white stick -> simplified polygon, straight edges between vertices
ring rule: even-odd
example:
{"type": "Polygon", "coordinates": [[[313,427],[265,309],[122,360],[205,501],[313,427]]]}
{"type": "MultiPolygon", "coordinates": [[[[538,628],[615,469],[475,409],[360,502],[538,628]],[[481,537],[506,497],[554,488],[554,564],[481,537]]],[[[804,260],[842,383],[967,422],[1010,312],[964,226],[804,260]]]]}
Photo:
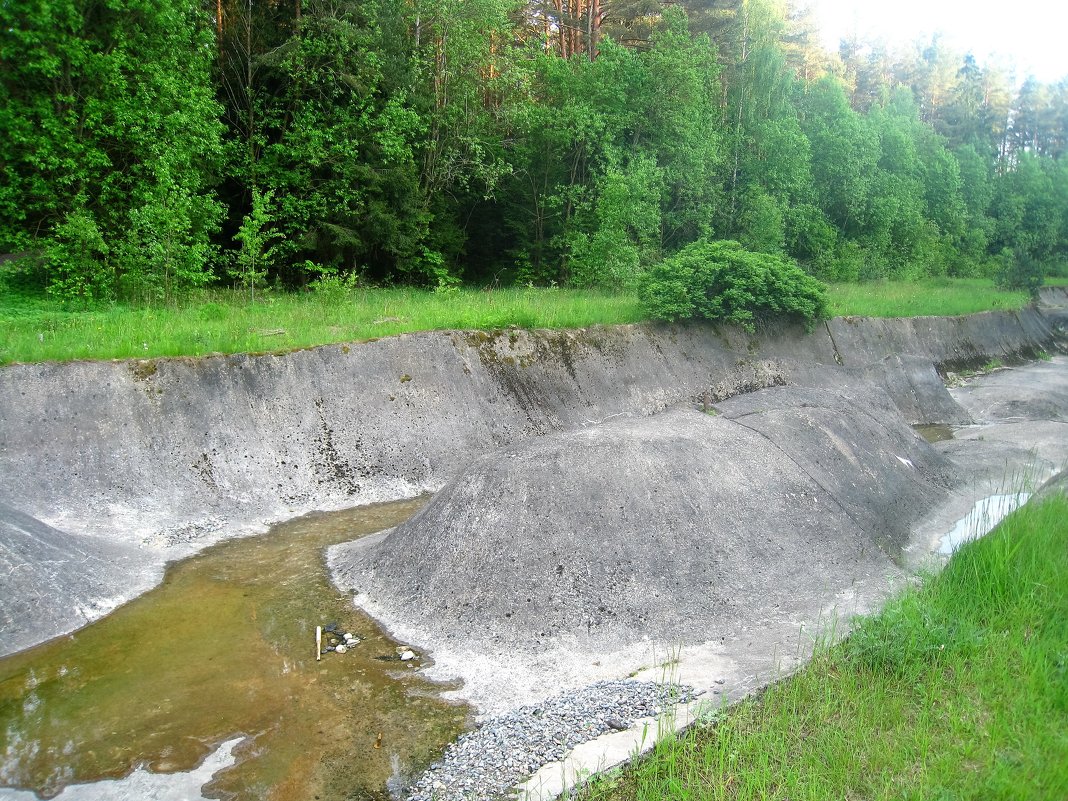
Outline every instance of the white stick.
{"type": "Polygon", "coordinates": [[[322,630],[322,626],[316,626],[315,634],[316,644],[316,660],[320,662],[321,656],[322,630]]]}

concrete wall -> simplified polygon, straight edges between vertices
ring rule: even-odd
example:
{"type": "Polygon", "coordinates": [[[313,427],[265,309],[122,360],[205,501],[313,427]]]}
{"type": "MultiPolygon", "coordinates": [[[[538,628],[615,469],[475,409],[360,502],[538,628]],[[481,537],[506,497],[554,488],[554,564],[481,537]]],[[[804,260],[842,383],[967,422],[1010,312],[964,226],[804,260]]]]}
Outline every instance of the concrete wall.
{"type": "MultiPolygon", "coordinates": [[[[346,346],[329,346],[279,355],[238,355],[195,359],[19,365],[0,368],[0,505],[80,537],[79,554],[95,539],[128,548],[127,582],[115,588],[116,598],[132,596],[157,580],[164,562],[192,552],[217,539],[310,511],[395,499],[438,489],[476,455],[530,436],[581,426],[621,415],[644,416],[707,396],[718,399],[770,385],[874,382],[885,387],[911,422],[959,422],[963,412],[949,399],[935,373],[935,366],[1053,349],[1057,331],[1043,311],[1027,310],[962,318],[835,319],[807,334],[799,330],[770,331],[758,336],[706,326],[626,326],[573,331],[429,332],[346,346]]],[[[0,538],[0,563],[35,570],[30,526],[13,523],[3,530],[24,532],[18,554],[0,538]]],[[[81,599],[73,606],[108,609],[116,599],[81,599]]],[[[84,621],[75,617],[64,627],[70,630],[84,621]]]]}

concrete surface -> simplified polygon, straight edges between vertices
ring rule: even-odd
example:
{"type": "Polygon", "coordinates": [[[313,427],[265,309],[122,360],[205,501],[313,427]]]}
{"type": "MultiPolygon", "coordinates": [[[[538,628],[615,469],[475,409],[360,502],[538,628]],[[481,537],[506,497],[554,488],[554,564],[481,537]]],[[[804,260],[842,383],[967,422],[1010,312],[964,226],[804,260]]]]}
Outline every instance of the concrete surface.
{"type": "Polygon", "coordinates": [[[57,581],[49,550],[27,551],[10,539],[0,540],[0,565],[24,573],[30,585],[52,588],[29,609],[16,606],[12,592],[0,594],[0,620],[23,619],[21,629],[0,632],[0,655],[72,630],[116,602],[133,597],[161,578],[165,562],[184,557],[222,538],[263,531],[269,523],[317,509],[333,509],[436,491],[478,455],[537,436],[625,416],[642,417],[707,397],[714,401],[773,385],[882,387],[910,422],[962,422],[960,412],[938,380],[934,365],[1055,350],[1058,331],[1041,310],[949,320],[834,320],[810,334],[790,328],[751,335],[735,329],[700,326],[628,326],[571,331],[428,332],[349,346],[330,346],[291,353],[141,361],[16,365],[0,368],[0,504],[86,543],[113,543],[127,554],[125,575],[94,573],[91,589],[57,581]]]}
{"type": "Polygon", "coordinates": [[[882,531],[873,533],[858,523],[879,516],[883,503],[873,486],[909,487],[896,511],[903,527],[946,494],[923,473],[940,458],[898,418],[880,426],[860,398],[819,402],[817,392],[775,387],[743,397],[774,409],[713,417],[694,410],[677,410],[534,439],[478,459],[410,520],[371,546],[363,540],[330,549],[329,562],[340,587],[360,589],[357,602],[403,639],[420,642],[441,658],[445,650],[538,651],[559,645],[591,651],[650,640],[704,642],[729,625],[789,612],[813,595],[820,598],[850,586],[855,579],[891,569],[891,557],[877,547],[882,531]],[[859,462],[856,428],[871,436],[872,455],[859,462]],[[780,430],[768,435],[752,419],[773,416],[780,430]]]}
{"type": "MultiPolygon", "coordinates": [[[[1014,469],[1047,475],[1065,461],[1064,421],[983,419],[1047,414],[1042,391],[1026,402],[1011,394],[1031,380],[1025,370],[1001,388],[1011,399],[990,405],[982,380],[949,394],[936,371],[1058,350],[1064,317],[1060,295],[1051,293],[1040,309],[951,320],[835,320],[807,335],[792,329],[749,333],[701,326],[630,326],[567,332],[438,332],[275,355],[53,365],[16,365],[0,369],[0,570],[7,576],[0,594],[0,654],[78,627],[159,580],[164,564],[225,537],[254,533],[273,521],[310,511],[392,499],[441,488],[485,454],[557,447],[560,462],[608,504],[603,485],[629,470],[652,470],[671,503],[627,497],[616,517],[672,508],[682,535],[654,560],[671,568],[646,572],[649,585],[692,606],[702,601],[679,592],[697,559],[711,554],[740,573],[710,573],[705,613],[714,636],[691,625],[692,640],[631,637],[604,611],[576,601],[562,621],[571,638],[542,649],[492,647],[434,653],[438,675],[471,675],[463,696],[517,704],[557,692],[563,683],[619,677],[621,670],[647,678],[671,676],[698,686],[712,705],[741,697],[803,662],[814,638],[879,604],[906,575],[888,558],[903,541],[904,519],[869,527],[867,522],[931,506],[902,555],[995,485],[1014,469]],[[702,549],[699,527],[685,524],[690,511],[714,524],[730,488],[735,513],[758,522],[766,540],[702,549]],[[969,423],[981,421],[931,450],[900,427],[906,423],[969,423]],[[752,602],[749,615],[728,616],[743,571],[779,595],[752,602]],[[781,515],[754,502],[736,462],[767,478],[781,515]],[[799,554],[796,565],[745,563],[744,557],[774,552],[779,535],[799,554]],[[693,411],[707,401],[722,412],[716,419],[693,411]],[[828,579],[813,586],[810,577],[826,565],[828,579]],[[595,624],[607,635],[592,652],[595,624]],[[598,459],[580,462],[582,442],[598,459]],[[781,519],[798,521],[783,534],[781,519]],[[814,534],[833,521],[825,539],[814,534]]],[[[152,778],[139,772],[124,782],[68,788],[69,798],[198,798],[207,775],[152,778]]],[[[555,764],[531,780],[544,790],[571,768],[555,764]]],[[[568,551],[598,558],[598,543],[581,540],[573,529],[568,551]]],[[[653,621],[663,631],[688,622],[669,608],[653,621]]],[[[530,487],[545,521],[561,510],[530,487]]],[[[1043,373],[1056,386],[1067,364],[1058,356],[1043,373]]],[[[604,767],[604,752],[594,743],[581,764],[604,767]]],[[[536,590],[571,574],[542,559],[550,574],[536,590]]],[[[681,709],[673,726],[700,712],[681,709]]],[[[504,562],[505,547],[483,568],[504,562]]],[[[658,608],[640,596],[637,608],[658,608]]]]}
{"type": "Polygon", "coordinates": [[[83,534],[73,534],[59,531],[0,502],[0,573],[3,577],[3,601],[0,605],[0,631],[12,651],[36,644],[41,638],[41,631],[61,631],[79,627],[113,609],[128,597],[128,593],[146,590],[153,585],[150,571],[143,571],[135,550],[126,545],[83,534]]]}
{"type": "MultiPolygon", "coordinates": [[[[955,438],[933,444],[932,448],[950,459],[962,481],[940,504],[917,522],[903,556],[909,568],[938,565],[946,557],[935,554],[941,539],[992,500],[1023,497],[1037,487],[1039,495],[1068,491],[1068,428],[1063,421],[1065,384],[1068,380],[1068,358],[1058,357],[978,376],[951,391],[953,396],[977,421],[955,432],[955,438]],[[1041,420],[1047,413],[1057,420],[1041,420]]],[[[725,702],[735,700],[799,666],[810,642],[828,628],[845,631],[850,614],[878,606],[880,588],[873,582],[853,586],[853,596],[831,598],[815,620],[802,621],[804,608],[796,609],[793,635],[800,646],[790,651],[790,623],[764,626],[756,640],[763,652],[743,640],[682,648],[675,653],[659,656],[661,675],[671,675],[706,691],[706,696],[663,719],[639,722],[629,730],[588,742],[568,755],[566,759],[544,766],[522,786],[520,796],[525,801],[547,801],[588,778],[591,773],[614,767],[651,748],[660,735],[708,718],[725,702]]],[[[997,520],[983,513],[982,530],[988,530],[997,520]]],[[[655,679],[656,669],[647,669],[639,676],[655,679]]],[[[904,577],[888,575],[888,587],[904,577]]]]}

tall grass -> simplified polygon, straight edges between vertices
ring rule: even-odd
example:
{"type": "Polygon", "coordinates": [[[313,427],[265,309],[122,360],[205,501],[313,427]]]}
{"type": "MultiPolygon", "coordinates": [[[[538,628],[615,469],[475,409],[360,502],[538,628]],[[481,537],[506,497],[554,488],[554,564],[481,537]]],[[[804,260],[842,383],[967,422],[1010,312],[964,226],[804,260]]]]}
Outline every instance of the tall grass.
{"type": "Polygon", "coordinates": [[[636,322],[642,319],[636,297],[590,291],[525,289],[436,293],[412,289],[378,289],[347,292],[291,294],[278,292],[255,304],[233,293],[217,292],[198,295],[175,307],[115,307],[70,312],[44,301],[0,304],[0,363],[112,358],[180,356],[297,349],[326,343],[361,341],[405,332],[446,329],[489,329],[513,326],[528,328],[574,328],[592,325],[636,322]]]}
{"type": "MultiPolygon", "coordinates": [[[[29,298],[0,290],[0,363],[171,356],[198,356],[213,353],[280,351],[331,343],[360,341],[407,332],[444,329],[543,328],[573,328],[599,324],[623,324],[641,321],[644,315],[634,294],[558,289],[461,290],[443,293],[412,289],[347,289],[336,283],[331,290],[311,293],[272,293],[252,304],[245,295],[223,291],[199,292],[178,304],[165,306],[107,306],[75,311],[44,298],[29,298]]],[[[876,284],[832,286],[830,294],[833,315],[901,316],[927,314],[957,315],[988,309],[1020,308],[1028,302],[1025,294],[998,291],[989,280],[941,281],[918,283],[885,282],[876,284]]]]}
{"type": "Polygon", "coordinates": [[[652,754],[626,770],[599,778],[581,794],[584,799],[1025,799],[1052,801],[1068,798],[1068,498],[1058,496],[1019,509],[988,536],[961,546],[944,571],[889,604],[881,614],[864,620],[845,643],[819,650],[805,670],[683,735],[659,743],[652,754]]]}
{"type": "Polygon", "coordinates": [[[994,310],[1016,310],[1028,305],[1029,297],[1026,292],[1001,290],[989,279],[929,279],[922,281],[883,281],[855,284],[834,284],[830,290],[830,309],[833,316],[850,315],[880,317],[955,316],[994,310]]]}

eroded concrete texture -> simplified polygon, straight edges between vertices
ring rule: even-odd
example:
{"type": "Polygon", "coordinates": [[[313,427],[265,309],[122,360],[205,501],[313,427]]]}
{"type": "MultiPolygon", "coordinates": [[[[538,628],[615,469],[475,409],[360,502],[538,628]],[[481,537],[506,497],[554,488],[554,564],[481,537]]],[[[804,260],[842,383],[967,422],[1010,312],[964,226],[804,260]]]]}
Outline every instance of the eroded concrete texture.
{"type": "Polygon", "coordinates": [[[575,642],[588,649],[625,646],[644,640],[700,642],[741,620],[777,614],[848,588],[857,579],[893,570],[892,559],[908,540],[910,524],[943,500],[955,482],[951,465],[920,439],[891,407],[822,390],[778,386],[718,403],[715,416],[689,409],[604,424],[530,440],[479,459],[445,487],[424,510],[373,545],[360,542],[334,547],[329,558],[341,585],[360,589],[359,601],[405,637],[432,646],[535,651],[551,644],[575,642]]]}
{"type": "Polygon", "coordinates": [[[1008,359],[1056,348],[1057,329],[1047,309],[1008,314],[984,314],[958,320],[834,320],[808,334],[798,329],[766,331],[759,335],[707,326],[627,326],[563,332],[433,332],[283,354],[94,363],[15,365],[0,369],[0,496],[8,521],[28,519],[71,538],[70,552],[56,551],[48,538],[28,538],[25,525],[6,525],[0,566],[42,593],[28,606],[6,591],[0,597],[0,620],[21,621],[0,633],[0,654],[72,629],[159,580],[165,562],[185,556],[221,538],[263,531],[268,523],[318,509],[333,509],[437,491],[480,455],[535,437],[626,417],[641,418],[680,404],[693,406],[773,386],[831,387],[858,395],[880,386],[908,422],[962,422],[959,408],[941,386],[935,367],[992,358],[1008,359]]]}

